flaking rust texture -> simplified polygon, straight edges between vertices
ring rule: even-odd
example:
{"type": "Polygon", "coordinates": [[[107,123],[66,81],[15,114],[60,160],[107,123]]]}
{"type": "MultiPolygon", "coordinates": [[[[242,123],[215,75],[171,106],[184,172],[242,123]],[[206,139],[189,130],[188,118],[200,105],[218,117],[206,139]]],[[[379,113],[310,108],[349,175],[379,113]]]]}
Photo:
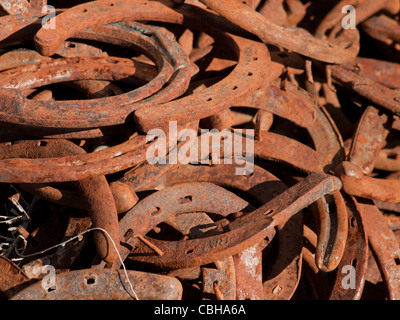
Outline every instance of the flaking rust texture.
{"type": "Polygon", "coordinates": [[[400,94],[400,51],[399,1],[237,0],[101,0],[73,3],[57,1],[47,8],[47,1],[0,0],[0,256],[0,298],[7,300],[130,300],[400,300],[400,94]],[[49,269],[53,282],[42,282],[49,269]]]}

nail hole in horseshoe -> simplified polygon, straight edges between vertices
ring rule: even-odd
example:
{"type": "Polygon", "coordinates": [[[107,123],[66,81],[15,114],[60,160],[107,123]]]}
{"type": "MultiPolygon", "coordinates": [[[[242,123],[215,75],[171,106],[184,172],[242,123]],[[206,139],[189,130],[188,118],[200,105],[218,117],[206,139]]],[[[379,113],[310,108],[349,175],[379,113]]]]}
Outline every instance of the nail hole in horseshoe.
{"type": "Polygon", "coordinates": [[[355,217],[351,216],[349,220],[350,220],[350,226],[354,228],[356,228],[357,225],[355,217]]]}
{"type": "Polygon", "coordinates": [[[150,216],[155,216],[160,214],[161,212],[160,207],[157,207],[153,209],[150,214],[152,215],[150,216]]]}
{"type": "Polygon", "coordinates": [[[129,238],[133,237],[133,231],[134,230],[130,229],[125,233],[124,237],[125,239],[129,239],[129,238]]]}
{"type": "Polygon", "coordinates": [[[234,85],[233,90],[237,90],[238,88],[239,87],[235,86],[234,85]]]}
{"type": "Polygon", "coordinates": [[[274,287],[272,293],[275,295],[279,295],[281,292],[283,288],[280,286],[278,285],[274,287]]]}
{"type": "Polygon", "coordinates": [[[38,146],[44,147],[47,146],[48,142],[47,144],[47,141],[39,141],[38,146]]]}
{"type": "Polygon", "coordinates": [[[51,287],[46,290],[49,292],[51,292],[56,290],[56,287],[51,287]]]}
{"type": "Polygon", "coordinates": [[[85,9],[84,8],[83,13],[85,13],[89,10],[85,9]]]}
{"type": "Polygon", "coordinates": [[[207,99],[208,102],[213,100],[212,99],[211,97],[207,99]]]}
{"type": "Polygon", "coordinates": [[[397,266],[399,266],[400,264],[400,258],[399,257],[395,257],[394,260],[397,266]]]}
{"type": "Polygon", "coordinates": [[[179,199],[179,204],[191,203],[192,201],[192,196],[185,196],[187,197],[183,197],[179,199]]]}
{"type": "Polygon", "coordinates": [[[353,259],[351,262],[352,267],[355,268],[356,268],[357,264],[357,259],[353,259]]]}
{"type": "Polygon", "coordinates": [[[89,286],[90,285],[95,283],[95,278],[88,278],[87,280],[86,278],[86,282],[89,286]]]}
{"type": "Polygon", "coordinates": [[[270,209],[271,210],[267,210],[264,214],[265,215],[271,214],[274,210],[270,209]]]}
{"type": "Polygon", "coordinates": [[[193,252],[194,250],[195,249],[190,249],[186,251],[185,250],[185,254],[189,254],[193,252]]]}
{"type": "Polygon", "coordinates": [[[252,76],[253,74],[254,73],[250,72],[249,71],[248,76],[252,76]]]}

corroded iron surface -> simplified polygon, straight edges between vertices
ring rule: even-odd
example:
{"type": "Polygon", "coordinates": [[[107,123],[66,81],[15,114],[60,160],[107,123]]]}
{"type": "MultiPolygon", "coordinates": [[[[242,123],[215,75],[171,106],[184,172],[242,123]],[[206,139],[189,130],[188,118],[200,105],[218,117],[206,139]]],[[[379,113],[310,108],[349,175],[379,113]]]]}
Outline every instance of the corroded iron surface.
{"type": "Polygon", "coordinates": [[[158,300],[325,300],[400,299],[400,135],[399,1],[237,0],[103,0],[70,2],[33,0],[0,0],[0,199],[0,299],[123,300],[137,299],[158,300]]]}

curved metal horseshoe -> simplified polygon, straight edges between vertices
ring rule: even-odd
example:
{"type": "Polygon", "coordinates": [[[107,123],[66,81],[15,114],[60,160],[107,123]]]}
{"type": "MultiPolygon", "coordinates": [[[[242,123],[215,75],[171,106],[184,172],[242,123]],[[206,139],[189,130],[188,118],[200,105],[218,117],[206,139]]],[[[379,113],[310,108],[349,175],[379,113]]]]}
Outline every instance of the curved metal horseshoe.
{"type": "Polygon", "coordinates": [[[371,1],[365,0],[354,0],[350,1],[344,0],[336,4],[329,14],[325,16],[325,17],[318,27],[315,33],[317,37],[321,38],[326,35],[327,31],[332,28],[332,33],[337,34],[341,27],[340,21],[341,21],[344,15],[342,12],[342,8],[349,5],[356,6],[356,25],[362,22],[381,10],[384,10],[392,14],[397,14],[400,10],[400,6],[398,0],[371,1]]]}
{"type": "Polygon", "coordinates": [[[358,32],[349,32],[345,31],[341,37],[332,42],[322,41],[306,33],[298,33],[293,29],[281,27],[270,22],[264,16],[249,8],[240,1],[234,0],[221,0],[217,2],[210,0],[202,0],[200,1],[232,22],[238,25],[244,29],[256,35],[264,42],[283,47],[287,49],[317,60],[329,63],[343,63],[352,61],[357,55],[359,51],[358,32]],[[346,48],[336,44],[341,42],[349,43],[346,48]]]}
{"type": "Polygon", "coordinates": [[[160,247],[165,253],[157,258],[152,256],[144,256],[136,257],[139,261],[150,262],[155,266],[163,268],[182,268],[206,263],[210,261],[209,251],[212,250],[214,259],[222,259],[227,256],[235,254],[256,244],[266,238],[271,229],[276,225],[283,224],[296,213],[325,194],[338,190],[341,186],[340,181],[334,177],[318,174],[313,174],[301,182],[289,189],[258,209],[250,213],[240,217],[226,226],[227,232],[202,239],[196,239],[185,241],[168,241],[168,243],[161,242],[154,240],[156,245],[160,247]],[[272,209],[272,214],[264,214],[271,212],[272,209]]]}
{"type": "MultiPolygon", "coordinates": [[[[98,252],[100,257],[106,261],[112,262],[118,259],[118,255],[116,251],[119,247],[118,217],[113,196],[105,176],[100,176],[96,177],[74,182],[79,194],[83,197],[83,201],[94,226],[106,230],[116,245],[116,250],[109,238],[102,232],[98,231],[94,231],[94,237],[98,252]]],[[[72,143],[66,140],[56,140],[52,141],[36,140],[21,141],[2,149],[1,156],[10,158],[14,157],[25,158],[45,158],[64,157],[73,154],[81,155],[85,153],[83,149],[72,143]]]]}
{"type": "MultiPolygon", "coordinates": [[[[56,285],[54,290],[44,289],[40,280],[12,297],[11,300],[111,300],[130,300],[134,298],[131,293],[124,275],[117,270],[93,268],[89,269],[78,270],[57,274],[56,279],[56,285]]],[[[181,300],[183,288],[180,281],[172,277],[130,270],[127,271],[130,281],[137,295],[140,300],[181,300]]]]}
{"type": "MultiPolygon", "coordinates": [[[[189,58],[183,54],[170,33],[164,29],[149,28],[144,29],[113,26],[108,26],[100,29],[98,33],[89,31],[84,38],[99,38],[104,41],[124,45],[131,48],[139,47],[152,57],[160,70],[159,74],[148,83],[133,91],[112,97],[78,101],[34,101],[26,99],[18,90],[6,89],[0,89],[3,108],[0,119],[8,123],[32,127],[81,129],[102,127],[124,123],[128,115],[135,110],[135,103],[160,90],[176,71],[179,75],[184,74],[186,81],[179,77],[172,82],[179,81],[179,92],[173,91],[177,95],[181,94],[186,90],[190,77],[189,58]],[[162,48],[163,54],[158,53],[162,48]],[[101,119],[98,114],[102,114],[101,119]]],[[[154,96],[148,101],[154,103],[159,100],[154,96]]]]}

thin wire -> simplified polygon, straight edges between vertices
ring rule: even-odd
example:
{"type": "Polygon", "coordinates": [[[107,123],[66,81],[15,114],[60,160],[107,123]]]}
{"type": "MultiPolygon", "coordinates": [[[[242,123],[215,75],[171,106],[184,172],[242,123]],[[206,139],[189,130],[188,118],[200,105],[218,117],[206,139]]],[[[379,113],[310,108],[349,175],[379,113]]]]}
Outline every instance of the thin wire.
{"type": "Polygon", "coordinates": [[[15,248],[15,252],[22,258],[26,258],[34,256],[39,255],[52,250],[58,247],[63,246],[72,241],[91,231],[96,231],[96,230],[104,232],[109,238],[111,241],[116,252],[117,252],[119,259],[124,271],[131,290],[135,299],[139,301],[139,299],[133,287],[128,275],[127,270],[120,254],[118,251],[115,243],[107,231],[101,228],[95,227],[96,228],[91,228],[65,241],[53,246],[38,252],[27,255],[20,254],[17,249],[18,248],[15,248]]]}
{"type": "MultiPolygon", "coordinates": [[[[11,224],[18,220],[19,220],[23,218],[22,214],[21,216],[19,216],[13,217],[7,220],[0,221],[0,224],[11,224]]],[[[1,218],[3,218],[2,216],[1,218]]]]}

